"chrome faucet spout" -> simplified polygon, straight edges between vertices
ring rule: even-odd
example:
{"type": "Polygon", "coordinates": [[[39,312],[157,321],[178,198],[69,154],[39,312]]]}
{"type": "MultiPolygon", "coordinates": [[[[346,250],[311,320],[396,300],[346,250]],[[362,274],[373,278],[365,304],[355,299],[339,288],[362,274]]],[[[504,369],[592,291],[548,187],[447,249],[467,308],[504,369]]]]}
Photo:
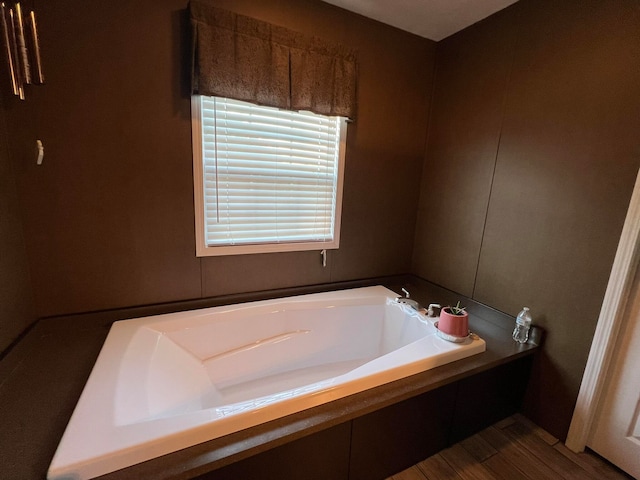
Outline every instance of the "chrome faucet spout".
{"type": "Polygon", "coordinates": [[[396,300],[398,303],[407,305],[417,311],[420,311],[422,308],[420,304],[416,301],[412,299],[409,298],[397,297],[396,300]]]}
{"type": "Polygon", "coordinates": [[[402,287],[402,291],[405,295],[405,297],[400,297],[400,296],[396,298],[396,302],[407,305],[413,309],[419,312],[422,310],[422,306],[416,301],[408,297],[410,297],[409,291],[402,287]]]}
{"type": "Polygon", "coordinates": [[[398,296],[395,300],[398,303],[406,305],[420,313],[425,313],[429,317],[437,317],[435,309],[440,309],[442,305],[434,303],[429,304],[429,307],[426,309],[419,304],[416,300],[411,299],[409,291],[402,287],[402,291],[405,295],[405,297],[398,296]]]}

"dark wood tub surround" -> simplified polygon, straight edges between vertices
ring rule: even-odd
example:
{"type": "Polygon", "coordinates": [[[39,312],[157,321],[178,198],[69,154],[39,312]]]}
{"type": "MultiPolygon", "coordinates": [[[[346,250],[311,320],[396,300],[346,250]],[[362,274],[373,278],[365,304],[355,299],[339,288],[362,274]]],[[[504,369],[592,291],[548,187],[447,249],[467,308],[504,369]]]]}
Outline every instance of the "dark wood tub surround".
{"type": "Polygon", "coordinates": [[[0,456],[4,475],[13,479],[42,479],[77,401],[112,322],[120,319],[194,308],[382,283],[398,293],[404,285],[420,303],[451,303],[460,299],[469,306],[471,329],[487,341],[487,352],[357,394],[151,460],[101,477],[107,480],[152,479],[303,478],[296,474],[318,468],[325,478],[384,478],[423,459],[427,456],[515,411],[524,383],[530,362],[537,347],[533,343],[521,346],[510,340],[513,318],[412,276],[405,276],[264,292],[204,300],[40,320],[24,339],[11,350],[0,364],[0,409],[3,413],[3,427],[0,431],[0,456]],[[394,445],[414,445],[410,448],[385,448],[391,438],[394,445]],[[257,470],[262,477],[242,477],[257,470]],[[402,422],[413,425],[411,432],[401,427],[402,422]]]}

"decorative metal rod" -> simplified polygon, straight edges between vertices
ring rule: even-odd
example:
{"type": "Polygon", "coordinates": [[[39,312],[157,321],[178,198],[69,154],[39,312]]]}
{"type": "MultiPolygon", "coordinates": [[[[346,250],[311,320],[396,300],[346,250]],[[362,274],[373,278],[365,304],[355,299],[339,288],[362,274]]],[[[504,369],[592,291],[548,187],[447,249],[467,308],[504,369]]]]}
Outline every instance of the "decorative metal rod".
{"type": "Polygon", "coordinates": [[[42,66],[39,41],[36,22],[35,13],[32,9],[30,12],[30,22],[32,39],[33,53],[35,60],[35,68],[36,72],[37,82],[41,84],[44,83],[44,76],[42,66]]]}
{"type": "Polygon", "coordinates": [[[24,93],[22,69],[19,66],[19,59],[15,24],[14,13],[13,9],[9,8],[9,16],[10,20],[9,24],[10,28],[10,38],[11,50],[14,60],[16,79],[17,79],[18,95],[21,100],[25,99],[24,93]]]}
{"type": "Polygon", "coordinates": [[[7,15],[5,3],[3,1],[0,6],[0,23],[2,27],[2,33],[5,46],[6,59],[8,64],[12,88],[14,95],[19,95],[18,85],[13,58],[12,49],[10,41],[10,33],[6,16],[7,15]]]}
{"type": "Polygon", "coordinates": [[[27,50],[24,31],[24,25],[21,7],[19,1],[15,5],[16,19],[15,17],[16,25],[16,31],[17,41],[20,57],[20,64],[22,68],[23,79],[25,84],[31,84],[31,70],[27,50]]]}

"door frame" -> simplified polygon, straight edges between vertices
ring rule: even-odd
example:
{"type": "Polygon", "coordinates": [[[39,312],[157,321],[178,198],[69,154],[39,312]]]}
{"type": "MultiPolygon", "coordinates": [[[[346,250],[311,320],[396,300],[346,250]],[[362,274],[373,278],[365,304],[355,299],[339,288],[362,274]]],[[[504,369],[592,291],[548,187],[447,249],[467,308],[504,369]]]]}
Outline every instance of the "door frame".
{"type": "Polygon", "coordinates": [[[614,353],[616,341],[624,320],[625,311],[631,293],[631,289],[639,258],[640,220],[640,170],[636,180],[611,272],[582,381],[566,442],[566,446],[577,453],[583,451],[589,438],[598,406],[602,398],[603,388],[614,353]]]}

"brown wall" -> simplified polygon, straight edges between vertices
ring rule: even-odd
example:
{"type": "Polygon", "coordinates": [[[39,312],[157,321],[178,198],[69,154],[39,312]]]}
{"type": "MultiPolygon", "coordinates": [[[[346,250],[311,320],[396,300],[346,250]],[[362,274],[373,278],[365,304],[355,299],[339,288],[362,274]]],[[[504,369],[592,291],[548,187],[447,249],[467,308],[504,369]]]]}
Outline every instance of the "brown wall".
{"type": "Polygon", "coordinates": [[[195,258],[189,90],[187,86],[190,66],[186,0],[139,0],[116,5],[98,1],[63,0],[37,4],[47,85],[28,89],[28,102],[20,103],[5,93],[22,212],[38,317],[163,302],[409,272],[436,44],[315,0],[211,0],[216,5],[309,34],[344,43],[359,50],[358,120],[349,126],[340,250],[328,252],[328,267],[322,268],[319,252],[195,258]],[[34,144],[38,137],[45,143],[44,165],[35,166],[34,144]]]}
{"type": "MultiPolygon", "coordinates": [[[[3,88],[13,174],[8,176],[9,219],[0,232],[3,260],[12,264],[0,278],[18,292],[9,294],[17,314],[3,312],[0,348],[31,322],[29,277],[25,270],[25,245],[35,299],[35,313],[39,317],[408,272],[414,273],[514,315],[525,303],[548,332],[547,343],[535,369],[527,410],[541,425],[562,438],[566,432],[639,161],[636,137],[640,130],[639,9],[634,0],[525,0],[438,44],[436,83],[431,87],[436,44],[314,0],[211,0],[215,5],[358,48],[360,73],[358,119],[349,127],[341,249],[329,252],[329,267],[322,269],[317,251],[198,259],[194,251],[187,26],[184,0],[141,0],[117,5],[97,1],[61,0],[38,4],[47,86],[27,89],[28,102],[18,102],[3,88]],[[45,142],[45,164],[35,166],[35,139],[45,142]],[[434,97],[424,169],[422,165],[430,96],[434,97]]],[[[4,170],[7,152],[5,142],[0,157],[4,170]]]]}
{"type": "Polygon", "coordinates": [[[8,137],[6,127],[4,106],[0,103],[0,259],[0,355],[35,319],[31,286],[28,271],[26,251],[13,168],[9,159],[8,137]]]}
{"type": "Polygon", "coordinates": [[[539,357],[527,401],[527,414],[559,438],[566,435],[640,160],[639,138],[640,126],[640,36],[640,4],[630,0],[576,0],[561,2],[550,0],[522,0],[510,8],[438,44],[435,87],[413,263],[417,274],[513,315],[525,304],[531,307],[535,321],[548,331],[543,354],[539,357]],[[460,186],[460,194],[454,193],[453,184],[460,186]]]}

